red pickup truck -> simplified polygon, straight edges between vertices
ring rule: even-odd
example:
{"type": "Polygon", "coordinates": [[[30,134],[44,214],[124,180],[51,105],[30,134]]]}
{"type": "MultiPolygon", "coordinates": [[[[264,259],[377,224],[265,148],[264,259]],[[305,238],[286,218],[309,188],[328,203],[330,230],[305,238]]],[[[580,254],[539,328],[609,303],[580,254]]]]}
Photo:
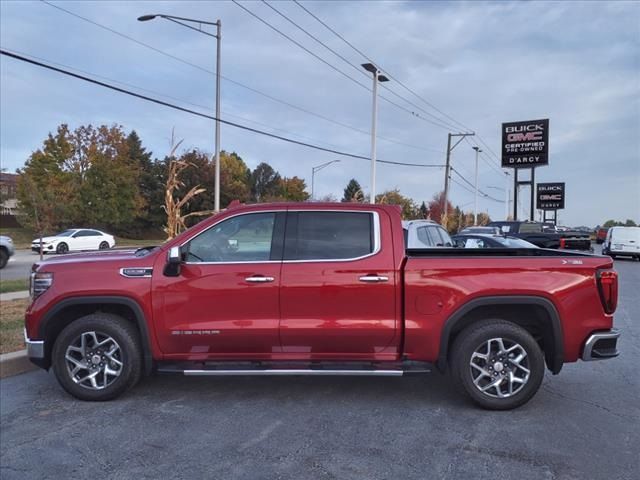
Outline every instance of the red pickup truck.
{"type": "Polygon", "coordinates": [[[236,206],[198,224],[160,247],[66,255],[34,264],[31,282],[33,301],[27,310],[25,335],[30,359],[45,370],[51,367],[64,390],[83,400],[109,400],[135,385],[141,377],[155,371],[198,375],[396,375],[430,370],[450,371],[454,382],[478,404],[489,409],[510,409],[526,403],[539,388],[545,367],[557,375],[565,362],[616,357],[619,332],[612,328],[617,299],[617,277],[609,257],[540,249],[465,249],[441,248],[406,250],[399,209],[379,205],[302,203],[236,206]]]}

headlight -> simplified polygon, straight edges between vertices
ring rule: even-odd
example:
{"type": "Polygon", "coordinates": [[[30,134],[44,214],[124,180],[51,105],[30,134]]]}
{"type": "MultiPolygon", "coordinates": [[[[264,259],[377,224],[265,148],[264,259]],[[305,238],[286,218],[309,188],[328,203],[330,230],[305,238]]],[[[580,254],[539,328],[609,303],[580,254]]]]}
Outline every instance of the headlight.
{"type": "Polygon", "coordinates": [[[53,279],[53,273],[45,272],[33,272],[30,277],[30,294],[31,298],[35,300],[39,296],[43,293],[52,285],[53,279]]]}

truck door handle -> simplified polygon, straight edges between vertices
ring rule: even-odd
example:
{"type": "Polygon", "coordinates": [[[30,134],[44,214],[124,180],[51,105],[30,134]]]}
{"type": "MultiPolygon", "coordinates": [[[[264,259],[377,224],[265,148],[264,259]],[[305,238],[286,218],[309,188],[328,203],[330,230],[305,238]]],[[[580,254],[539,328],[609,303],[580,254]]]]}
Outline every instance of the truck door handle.
{"type": "Polygon", "coordinates": [[[385,282],[389,281],[387,276],[373,275],[367,275],[359,277],[359,281],[363,282],[374,283],[385,282]]]}
{"type": "Polygon", "coordinates": [[[265,276],[259,275],[255,275],[250,277],[245,278],[246,283],[247,282],[254,283],[265,283],[272,282],[274,281],[274,277],[265,276]]]}

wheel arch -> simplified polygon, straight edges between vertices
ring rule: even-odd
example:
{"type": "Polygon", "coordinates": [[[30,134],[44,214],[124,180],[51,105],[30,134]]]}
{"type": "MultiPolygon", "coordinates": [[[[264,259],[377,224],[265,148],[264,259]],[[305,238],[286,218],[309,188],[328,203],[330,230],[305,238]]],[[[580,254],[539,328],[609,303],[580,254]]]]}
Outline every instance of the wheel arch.
{"type": "Polygon", "coordinates": [[[56,338],[65,327],[74,321],[82,317],[98,311],[115,314],[134,324],[139,332],[143,356],[143,370],[145,375],[150,374],[153,368],[153,361],[151,349],[149,332],[144,313],[138,302],[131,298],[123,296],[87,296],[85,297],[75,297],[64,299],[47,312],[40,323],[38,333],[40,338],[44,340],[44,356],[41,367],[48,369],[51,365],[51,355],[56,338]]]}
{"type": "Polygon", "coordinates": [[[554,304],[549,300],[543,297],[533,296],[490,296],[473,299],[463,305],[447,319],[441,333],[439,356],[436,365],[440,371],[445,371],[447,367],[450,348],[458,333],[476,321],[489,318],[495,318],[510,321],[521,326],[531,333],[538,342],[543,350],[547,367],[553,374],[559,373],[564,362],[563,332],[559,314],[554,304]]]}

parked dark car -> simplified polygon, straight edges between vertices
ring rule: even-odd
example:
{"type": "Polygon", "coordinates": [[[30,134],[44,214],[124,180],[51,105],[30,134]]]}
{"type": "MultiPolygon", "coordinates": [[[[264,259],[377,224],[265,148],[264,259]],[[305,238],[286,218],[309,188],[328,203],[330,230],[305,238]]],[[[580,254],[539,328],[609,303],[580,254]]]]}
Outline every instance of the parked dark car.
{"type": "Polygon", "coordinates": [[[535,245],[519,238],[511,236],[478,234],[459,234],[452,237],[454,244],[458,248],[540,248],[535,245]]]}
{"type": "Polygon", "coordinates": [[[544,248],[560,249],[581,250],[592,251],[590,235],[588,234],[572,231],[555,232],[544,229],[544,224],[538,222],[510,221],[497,221],[495,222],[490,222],[488,226],[494,226],[500,228],[503,234],[520,238],[534,244],[539,247],[544,248]]]}

